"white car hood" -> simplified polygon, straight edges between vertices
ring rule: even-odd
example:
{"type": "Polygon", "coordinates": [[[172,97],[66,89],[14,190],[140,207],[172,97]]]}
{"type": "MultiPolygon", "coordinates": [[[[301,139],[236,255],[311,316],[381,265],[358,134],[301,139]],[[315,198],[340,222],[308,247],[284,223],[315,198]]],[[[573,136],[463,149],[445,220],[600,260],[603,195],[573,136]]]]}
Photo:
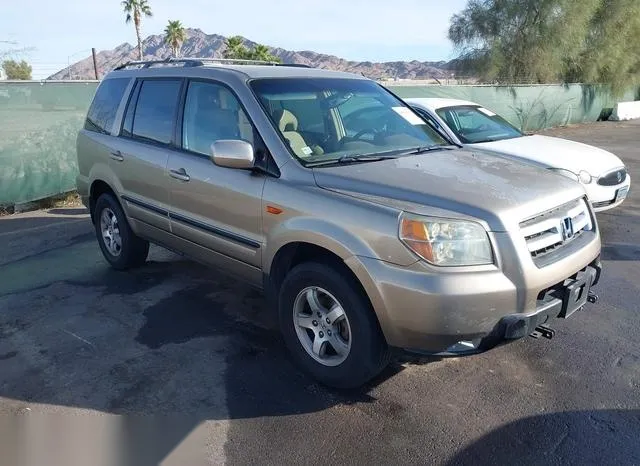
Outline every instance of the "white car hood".
{"type": "Polygon", "coordinates": [[[620,158],[609,152],[596,147],[565,139],[539,135],[534,135],[470,145],[467,146],[476,148],[520,158],[528,159],[546,167],[561,168],[577,173],[581,170],[585,170],[596,177],[624,165],[620,158]]]}

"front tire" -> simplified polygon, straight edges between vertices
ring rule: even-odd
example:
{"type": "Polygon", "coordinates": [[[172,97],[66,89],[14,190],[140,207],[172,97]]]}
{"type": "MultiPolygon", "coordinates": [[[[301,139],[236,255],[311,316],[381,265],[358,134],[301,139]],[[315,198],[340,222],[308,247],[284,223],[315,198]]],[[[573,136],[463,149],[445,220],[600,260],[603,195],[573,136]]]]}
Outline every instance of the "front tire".
{"type": "Polygon", "coordinates": [[[105,193],[100,196],[96,202],[93,218],[97,239],[104,257],[112,267],[118,270],[123,270],[140,266],[145,263],[148,255],[149,243],[135,235],[131,229],[122,208],[113,195],[105,193]]]}
{"type": "Polygon", "coordinates": [[[286,344],[298,366],[325,385],[337,388],[355,388],[361,386],[380,373],[389,362],[389,351],[370,303],[354,279],[341,267],[311,262],[296,266],[287,275],[280,289],[278,308],[281,328],[286,344]]]}

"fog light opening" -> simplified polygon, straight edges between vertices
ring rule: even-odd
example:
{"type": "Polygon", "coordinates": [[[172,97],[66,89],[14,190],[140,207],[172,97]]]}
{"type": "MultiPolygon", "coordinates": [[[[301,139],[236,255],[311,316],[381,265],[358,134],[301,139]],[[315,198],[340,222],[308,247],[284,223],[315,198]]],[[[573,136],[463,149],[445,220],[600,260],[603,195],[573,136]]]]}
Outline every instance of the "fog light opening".
{"type": "Polygon", "coordinates": [[[452,355],[458,355],[468,353],[473,353],[477,352],[481,341],[480,339],[470,341],[466,340],[460,341],[452,345],[445,350],[442,354],[445,355],[447,354],[452,355]]]}

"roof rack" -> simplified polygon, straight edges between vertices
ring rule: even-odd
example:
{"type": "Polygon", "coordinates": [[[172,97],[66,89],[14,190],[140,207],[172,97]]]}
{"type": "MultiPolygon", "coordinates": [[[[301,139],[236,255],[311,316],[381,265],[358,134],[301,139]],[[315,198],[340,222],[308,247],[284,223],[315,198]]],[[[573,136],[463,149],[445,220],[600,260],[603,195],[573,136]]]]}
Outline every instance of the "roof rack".
{"type": "Polygon", "coordinates": [[[225,64],[256,65],[271,66],[284,66],[310,68],[310,66],[302,64],[288,64],[257,60],[238,59],[200,58],[169,58],[162,60],[134,61],[128,62],[115,68],[114,70],[122,70],[134,68],[150,68],[154,66],[168,66],[181,65],[184,67],[191,67],[204,66],[208,64],[216,64],[214,63],[225,64]]]}

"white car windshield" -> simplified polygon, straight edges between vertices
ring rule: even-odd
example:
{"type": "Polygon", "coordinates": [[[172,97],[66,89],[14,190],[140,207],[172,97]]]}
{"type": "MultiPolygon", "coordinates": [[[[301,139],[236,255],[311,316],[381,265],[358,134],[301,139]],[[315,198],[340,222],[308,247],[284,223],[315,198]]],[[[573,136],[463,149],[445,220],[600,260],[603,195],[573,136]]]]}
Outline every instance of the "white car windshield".
{"type": "Polygon", "coordinates": [[[436,110],[437,114],[460,140],[461,142],[469,144],[494,141],[519,137],[524,136],[519,130],[510,124],[503,118],[491,111],[479,106],[462,105],[462,106],[443,107],[436,110]]]}
{"type": "Polygon", "coordinates": [[[410,151],[431,150],[447,146],[448,142],[436,132],[410,107],[373,81],[357,79],[307,78],[286,78],[282,79],[259,79],[251,82],[252,88],[292,153],[303,165],[318,165],[332,162],[353,160],[366,161],[382,157],[399,156],[410,151]]]}

